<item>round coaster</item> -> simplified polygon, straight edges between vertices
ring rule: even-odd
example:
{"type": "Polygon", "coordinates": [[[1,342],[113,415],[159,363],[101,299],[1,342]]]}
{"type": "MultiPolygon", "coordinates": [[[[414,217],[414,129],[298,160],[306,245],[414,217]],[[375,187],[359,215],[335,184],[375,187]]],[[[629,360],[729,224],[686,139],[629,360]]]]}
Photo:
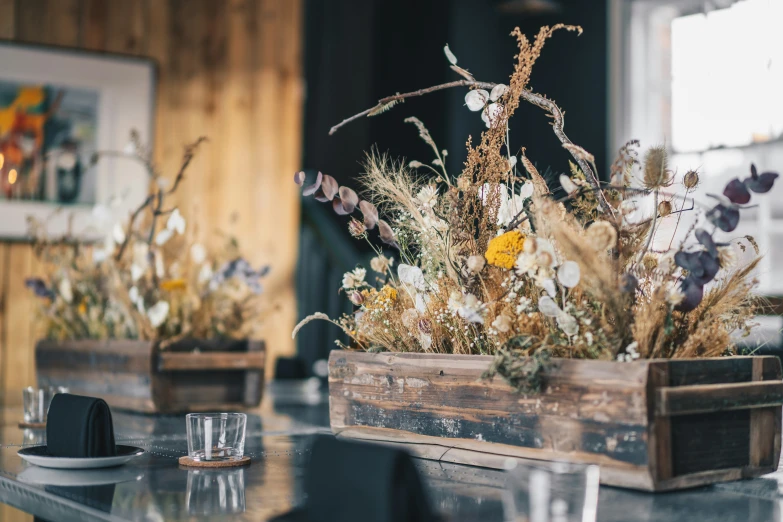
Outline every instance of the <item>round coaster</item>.
{"type": "Polygon", "coordinates": [[[23,422],[23,421],[18,423],[18,427],[21,429],[27,429],[42,430],[46,429],[46,423],[31,423],[23,422]]]}
{"type": "Polygon", "coordinates": [[[244,456],[240,459],[205,461],[197,461],[188,456],[181,456],[178,461],[180,466],[191,468],[218,468],[237,467],[249,465],[252,459],[248,456],[244,456]]]}

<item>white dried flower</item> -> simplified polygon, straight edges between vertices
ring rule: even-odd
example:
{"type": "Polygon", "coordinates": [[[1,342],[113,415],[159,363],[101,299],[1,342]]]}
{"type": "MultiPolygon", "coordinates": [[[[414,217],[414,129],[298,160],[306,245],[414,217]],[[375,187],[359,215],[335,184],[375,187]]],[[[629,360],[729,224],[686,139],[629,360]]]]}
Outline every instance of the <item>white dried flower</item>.
{"type": "Polygon", "coordinates": [[[452,291],[449,297],[448,304],[447,304],[449,311],[456,312],[463,306],[464,298],[463,294],[457,291],[452,291]]]}
{"type": "Polygon", "coordinates": [[[483,109],[489,99],[489,94],[486,90],[480,89],[476,89],[468,92],[465,97],[465,103],[470,110],[475,112],[483,109]]]}
{"type": "Polygon", "coordinates": [[[163,278],[165,275],[165,267],[163,258],[163,254],[157,249],[154,254],[155,268],[155,273],[158,278],[163,278]]]}
{"type": "Polygon", "coordinates": [[[511,330],[513,323],[512,318],[505,314],[501,314],[496,317],[491,326],[496,330],[501,333],[505,333],[511,330]]]}
{"type": "Polygon", "coordinates": [[[343,289],[348,290],[353,290],[353,289],[361,286],[365,283],[366,269],[358,267],[353,270],[354,271],[346,272],[343,277],[342,284],[343,289]]]}
{"type": "Polygon", "coordinates": [[[73,300],[73,295],[72,286],[68,278],[62,278],[58,286],[58,290],[60,295],[66,303],[71,303],[73,300]]]}
{"type": "Polygon", "coordinates": [[[134,284],[143,276],[145,269],[140,266],[134,263],[133,263],[130,268],[131,279],[134,284]]]}
{"type": "Polygon", "coordinates": [[[666,302],[673,307],[677,306],[685,299],[685,295],[682,291],[679,285],[670,284],[667,289],[666,298],[666,302]]]}
{"type": "Polygon", "coordinates": [[[390,267],[393,265],[394,259],[392,258],[388,258],[383,255],[375,256],[370,262],[371,269],[378,273],[385,274],[389,271],[390,267]]]}
{"type": "Polygon", "coordinates": [[[661,257],[658,261],[657,266],[657,270],[665,274],[671,274],[676,268],[676,266],[673,254],[667,253],[661,257]]]}
{"type": "Polygon", "coordinates": [[[141,297],[138,289],[136,286],[132,286],[129,291],[128,296],[132,304],[133,302],[135,305],[140,298],[141,297]]]}
{"type": "Polygon", "coordinates": [[[178,208],[175,208],[169,217],[165,228],[173,232],[175,231],[179,234],[183,234],[186,226],[186,222],[184,218],[181,214],[178,208]]]}
{"type": "Polygon", "coordinates": [[[480,255],[473,255],[468,258],[467,265],[468,270],[472,273],[477,274],[481,272],[486,265],[486,261],[484,257],[480,255]]]}
{"type": "Polygon", "coordinates": [[[397,271],[399,280],[403,283],[411,286],[420,291],[426,290],[426,282],[422,270],[418,267],[401,263],[398,267],[397,271]]]}
{"type": "Polygon", "coordinates": [[[164,245],[173,235],[173,231],[167,228],[164,228],[158,232],[155,238],[155,243],[160,246],[164,245]]]}
{"type": "Polygon", "coordinates": [[[733,267],[737,264],[738,258],[736,251],[732,246],[727,246],[723,247],[718,247],[718,261],[721,268],[726,269],[733,267]]]}
{"type": "MultiPolygon", "coordinates": [[[[529,254],[522,252],[517,258],[515,265],[515,270],[517,275],[522,276],[527,275],[536,268],[536,259],[534,254],[529,254]]],[[[525,239],[525,243],[526,245],[530,239],[525,239]]]]}
{"type": "Polygon", "coordinates": [[[502,105],[498,103],[490,103],[482,112],[482,121],[484,121],[487,128],[490,128],[498,119],[502,114],[504,110],[502,105]]]}
{"type": "Polygon", "coordinates": [[[194,263],[199,264],[203,263],[206,258],[206,249],[202,244],[198,243],[194,243],[191,247],[190,251],[191,257],[194,263]]]}
{"type": "Polygon", "coordinates": [[[457,64],[457,58],[450,49],[448,44],[447,43],[444,47],[444,54],[446,55],[447,59],[450,63],[450,64],[455,65],[457,64]]]}
{"type": "Polygon", "coordinates": [[[157,328],[162,325],[165,321],[168,315],[170,307],[169,303],[165,301],[159,301],[147,310],[147,315],[153,327],[157,328]]]}
{"type": "Polygon", "coordinates": [[[458,315],[467,321],[472,323],[483,324],[484,320],[483,316],[486,310],[484,305],[478,299],[474,294],[465,294],[462,305],[457,311],[458,315]]]}
{"type": "Polygon", "coordinates": [[[562,187],[569,196],[574,193],[578,190],[578,186],[571,180],[571,178],[564,174],[561,174],[559,178],[560,183],[562,187]]]}
{"type": "Polygon", "coordinates": [[[573,288],[580,282],[580,267],[575,261],[566,261],[558,268],[557,277],[561,284],[567,288],[573,288]]]}
{"type": "Polygon", "coordinates": [[[198,282],[201,284],[205,283],[211,280],[213,276],[213,272],[212,267],[208,264],[203,264],[199,272],[198,277],[198,282]]]}
{"type": "Polygon", "coordinates": [[[508,87],[503,84],[497,84],[491,91],[489,97],[490,101],[496,102],[498,100],[508,91],[508,87]]]}
{"type": "Polygon", "coordinates": [[[420,189],[416,196],[416,200],[421,207],[427,208],[431,208],[435,207],[437,203],[438,193],[437,188],[433,185],[426,185],[420,189]]]}
{"type": "Polygon", "coordinates": [[[112,233],[112,239],[115,243],[120,244],[124,242],[126,237],[124,229],[120,223],[116,223],[113,228],[112,233]]]}

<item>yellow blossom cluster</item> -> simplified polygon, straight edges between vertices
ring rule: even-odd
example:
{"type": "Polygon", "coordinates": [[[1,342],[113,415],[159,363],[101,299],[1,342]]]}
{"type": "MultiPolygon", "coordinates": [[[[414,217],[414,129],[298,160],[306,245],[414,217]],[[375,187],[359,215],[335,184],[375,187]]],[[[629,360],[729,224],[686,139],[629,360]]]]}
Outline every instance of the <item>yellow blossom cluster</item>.
{"type": "Polygon", "coordinates": [[[390,286],[386,285],[382,287],[380,291],[374,289],[362,291],[362,293],[365,299],[365,309],[369,311],[378,309],[382,309],[394,303],[397,299],[398,295],[397,290],[390,286]]]}
{"type": "Polygon", "coordinates": [[[507,269],[512,269],[519,254],[523,249],[525,237],[520,231],[513,230],[496,237],[489,241],[488,247],[485,255],[487,262],[491,265],[507,269]]]}

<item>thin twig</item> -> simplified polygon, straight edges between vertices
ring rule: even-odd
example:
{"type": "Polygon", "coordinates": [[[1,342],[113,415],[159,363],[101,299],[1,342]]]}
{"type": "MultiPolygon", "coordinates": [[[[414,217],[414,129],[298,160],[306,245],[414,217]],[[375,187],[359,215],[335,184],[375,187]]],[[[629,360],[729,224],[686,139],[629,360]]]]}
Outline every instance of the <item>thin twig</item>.
{"type": "MultiPolygon", "coordinates": [[[[365,116],[391,102],[424,95],[441,90],[457,87],[472,87],[490,90],[496,87],[496,83],[465,80],[458,80],[406,93],[400,93],[380,99],[376,105],[344,120],[330,129],[329,135],[333,135],[338,130],[345,125],[360,118],[365,116]]],[[[525,100],[546,110],[552,115],[554,121],[552,125],[556,136],[565,145],[574,145],[564,132],[564,120],[562,111],[554,102],[541,95],[523,89],[521,96],[525,100]]],[[[587,161],[583,158],[569,150],[584,174],[588,182],[595,188],[600,209],[606,213],[613,214],[613,210],[600,188],[597,176],[587,161]]]]}

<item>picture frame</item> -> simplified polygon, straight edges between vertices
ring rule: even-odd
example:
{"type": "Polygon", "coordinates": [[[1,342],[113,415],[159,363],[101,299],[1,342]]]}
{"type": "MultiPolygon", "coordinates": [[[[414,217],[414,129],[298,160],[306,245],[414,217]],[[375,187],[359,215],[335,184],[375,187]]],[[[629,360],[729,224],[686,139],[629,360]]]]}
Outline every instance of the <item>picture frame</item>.
{"type": "Polygon", "coordinates": [[[30,217],[43,226],[48,237],[66,236],[75,240],[94,240],[106,235],[103,224],[124,216],[148,195],[149,175],[144,164],[135,157],[131,133],[150,151],[153,142],[156,86],[156,63],[148,58],[0,41],[0,142],[0,240],[26,240],[31,238],[30,217]],[[112,151],[95,162],[96,154],[112,151]]]}

